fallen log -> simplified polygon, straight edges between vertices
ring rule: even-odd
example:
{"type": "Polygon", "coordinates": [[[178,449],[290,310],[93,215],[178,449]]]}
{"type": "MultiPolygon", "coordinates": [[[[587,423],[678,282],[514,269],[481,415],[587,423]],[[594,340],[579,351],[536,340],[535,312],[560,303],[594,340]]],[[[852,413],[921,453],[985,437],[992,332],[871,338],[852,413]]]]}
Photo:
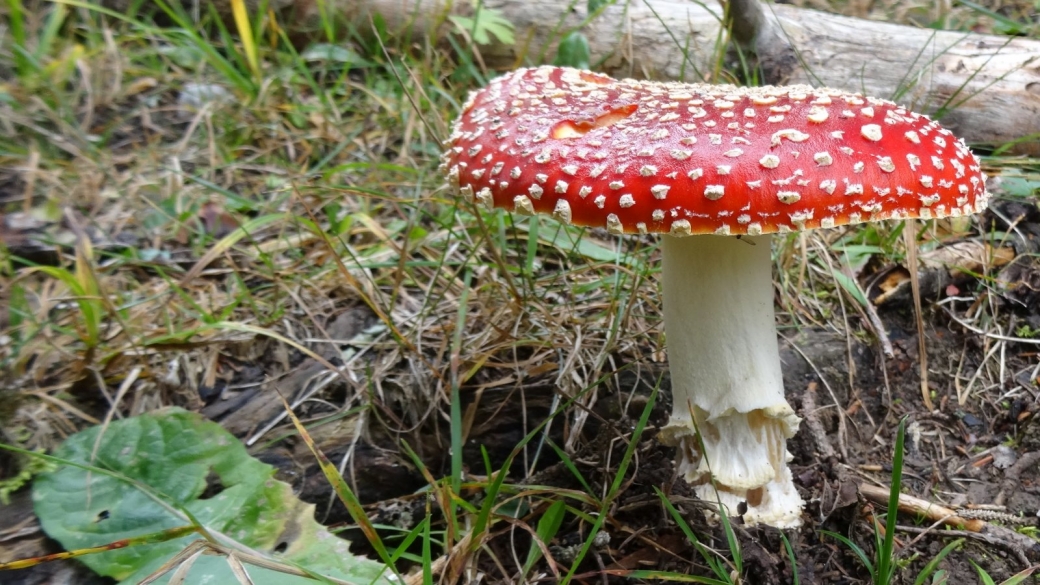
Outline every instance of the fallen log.
{"type": "MultiPolygon", "coordinates": [[[[1000,145],[1016,141],[1015,152],[1040,154],[1040,40],[935,30],[850,18],[786,5],[759,4],[757,0],[738,0],[733,6],[735,39],[755,51],[766,83],[825,85],[893,99],[918,111],[940,115],[945,125],[974,145],[1000,145]]],[[[590,17],[585,2],[566,3],[555,0],[485,0],[482,6],[496,10],[516,27],[515,45],[494,44],[480,48],[481,57],[489,67],[511,67],[553,58],[556,41],[572,30],[581,30],[588,39],[593,63],[610,75],[646,78],[698,80],[706,78],[719,60],[720,39],[728,38],[722,29],[723,11],[720,5],[670,0],[633,0],[611,4],[590,17]]],[[[350,0],[328,5],[330,9],[362,27],[377,13],[386,23],[388,32],[402,35],[443,34],[451,28],[448,14],[473,15],[470,2],[446,0],[350,0]]]]}

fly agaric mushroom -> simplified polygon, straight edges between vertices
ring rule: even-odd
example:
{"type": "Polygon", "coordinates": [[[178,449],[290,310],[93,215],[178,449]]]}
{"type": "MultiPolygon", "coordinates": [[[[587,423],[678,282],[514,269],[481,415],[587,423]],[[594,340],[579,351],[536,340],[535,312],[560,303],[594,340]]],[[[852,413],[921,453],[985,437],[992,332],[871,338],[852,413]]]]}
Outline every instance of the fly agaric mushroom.
{"type": "Polygon", "coordinates": [[[799,526],[802,501],[792,482],[786,445],[800,421],[784,397],[774,319],[770,234],[888,219],[931,218],[969,214],[983,210],[989,198],[978,160],[960,140],[933,121],[893,103],[833,89],[808,87],[744,87],[620,80],[586,71],[548,66],[511,72],[471,95],[446,144],[444,163],[452,187],[487,208],[501,207],[523,214],[545,213],[570,224],[605,228],[612,233],[662,233],[664,314],[674,411],[660,438],[679,447],[679,470],[704,500],[719,501],[733,513],[746,502],[744,521],[786,528],[799,526]]]}

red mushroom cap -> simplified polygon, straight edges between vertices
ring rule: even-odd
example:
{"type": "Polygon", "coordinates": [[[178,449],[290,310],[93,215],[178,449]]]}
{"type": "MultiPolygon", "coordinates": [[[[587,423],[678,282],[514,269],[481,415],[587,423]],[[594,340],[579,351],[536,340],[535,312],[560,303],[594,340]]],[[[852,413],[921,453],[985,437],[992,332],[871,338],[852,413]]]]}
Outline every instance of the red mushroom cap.
{"type": "Polygon", "coordinates": [[[661,232],[682,235],[710,233],[754,235],[885,219],[934,218],[967,214],[984,210],[988,197],[978,160],[963,143],[936,122],[891,102],[833,89],[804,86],[746,87],[620,80],[587,71],[547,66],[508,73],[470,96],[447,144],[444,160],[452,185],[484,205],[529,213],[551,213],[560,220],[578,225],[604,227],[613,232],[661,232]]]}

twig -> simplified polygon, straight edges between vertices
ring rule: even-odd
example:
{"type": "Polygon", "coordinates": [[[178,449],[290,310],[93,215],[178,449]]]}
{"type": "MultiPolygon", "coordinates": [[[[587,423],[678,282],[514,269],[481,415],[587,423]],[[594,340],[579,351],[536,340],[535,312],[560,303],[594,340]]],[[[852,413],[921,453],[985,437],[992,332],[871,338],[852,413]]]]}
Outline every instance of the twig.
{"type": "Polygon", "coordinates": [[[960,318],[944,306],[940,306],[948,316],[959,325],[967,330],[991,339],[1019,343],[1040,345],[1040,339],[1026,338],[994,334],[975,327],[960,318]]]}
{"type": "MultiPolygon", "coordinates": [[[[947,507],[905,494],[899,494],[898,511],[923,517],[933,522],[941,522],[945,525],[974,532],[980,532],[986,525],[985,521],[977,519],[967,519],[959,516],[957,512],[947,507]]],[[[862,496],[873,503],[887,506],[890,494],[889,488],[860,483],[859,491],[862,496]]]]}
{"type": "MultiPolygon", "coordinates": [[[[864,311],[871,325],[880,344],[885,357],[892,359],[895,357],[894,349],[884,325],[881,320],[873,303],[868,300],[864,306],[864,311]]],[[[858,283],[853,279],[852,281],[859,287],[858,283]]]]}
{"type": "Polygon", "coordinates": [[[1004,479],[1001,484],[1000,490],[994,500],[995,505],[1002,506],[1008,495],[1018,489],[1020,476],[1023,471],[1034,468],[1040,463],[1040,451],[1035,451],[1021,456],[1004,474],[1004,479]]]}
{"type": "Polygon", "coordinates": [[[991,545],[998,546],[1014,554],[1017,560],[1024,566],[1028,567],[1032,565],[1031,561],[1026,554],[1017,543],[1007,541],[995,535],[984,532],[975,532],[968,530],[963,530],[951,529],[938,531],[934,530],[930,526],[926,528],[922,527],[897,525],[897,530],[913,534],[923,534],[931,532],[937,536],[950,537],[964,537],[979,540],[991,545]]]}
{"type": "MultiPolygon", "coordinates": [[[[929,519],[936,524],[941,523],[954,528],[935,532],[944,536],[965,536],[999,546],[1013,553],[1024,566],[1031,565],[1030,554],[1040,559],[1040,544],[1029,537],[1002,526],[991,524],[983,520],[964,518],[952,509],[906,494],[899,494],[898,511],[929,519]]],[[[860,494],[866,499],[876,504],[887,505],[890,489],[861,483],[859,487],[860,494]]],[[[935,525],[925,528],[919,527],[897,526],[899,530],[915,534],[922,534],[934,530],[935,525]]]]}

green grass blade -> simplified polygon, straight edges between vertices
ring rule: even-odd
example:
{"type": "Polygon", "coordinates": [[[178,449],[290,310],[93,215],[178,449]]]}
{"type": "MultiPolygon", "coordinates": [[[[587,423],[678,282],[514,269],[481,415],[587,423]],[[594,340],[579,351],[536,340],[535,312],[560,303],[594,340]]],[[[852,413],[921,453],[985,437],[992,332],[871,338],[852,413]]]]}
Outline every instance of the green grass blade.
{"type": "Polygon", "coordinates": [[[947,556],[962,545],[965,539],[961,538],[949,543],[933,558],[926,564],[915,580],[914,585],[925,585],[928,579],[937,569],[940,562],[947,556]]]}
{"type": "Polygon", "coordinates": [[[672,572],[652,570],[634,570],[625,575],[632,579],[645,579],[660,580],[672,582],[700,583],[706,585],[729,585],[728,582],[710,578],[693,575],[672,572]]]}
{"type": "MultiPolygon", "coordinates": [[[[539,520],[536,530],[537,538],[546,545],[554,538],[562,524],[566,510],[566,502],[562,500],[557,500],[550,505],[539,520]]],[[[533,541],[522,571],[524,578],[528,574],[533,566],[542,556],[542,548],[533,541]]]]}
{"type": "Polygon", "coordinates": [[[875,568],[874,564],[864,550],[859,546],[843,535],[831,531],[821,530],[819,534],[833,538],[845,545],[857,556],[871,575],[875,575],[875,568]]]}
{"type": "Polygon", "coordinates": [[[398,580],[403,579],[394,564],[391,556],[356,495],[340,474],[337,468],[318,447],[314,442],[306,428],[297,417],[287,401],[282,397],[283,404],[287,414],[298,433],[318,462],[321,469],[327,480],[355,523],[375,550],[380,559],[393,573],[398,580]]]}
{"type": "Polygon", "coordinates": [[[996,585],[992,577],[983,569],[972,559],[969,559],[969,563],[974,567],[981,583],[984,585],[996,585]]]}
{"type": "MultiPolygon", "coordinates": [[[[468,311],[468,299],[471,287],[472,272],[467,269],[464,274],[462,290],[458,302],[458,307],[455,326],[451,341],[450,378],[450,407],[451,481],[452,493],[457,496],[461,493],[463,459],[462,461],[463,441],[462,433],[463,429],[461,402],[460,376],[458,368],[463,350],[462,343],[462,334],[466,329],[466,323],[468,311]]],[[[450,510],[446,510],[452,523],[457,529],[456,508],[453,497],[450,510]]]]}
{"type": "MultiPolygon", "coordinates": [[[[58,36],[68,14],[68,7],[62,4],[55,4],[54,8],[50,14],[38,41],[35,53],[36,62],[40,63],[46,55],[52,54],[54,41],[58,36]]],[[[21,0],[13,0],[18,3],[21,0]]]]}
{"type": "Polygon", "coordinates": [[[878,553],[876,582],[882,584],[891,583],[897,566],[893,559],[896,527],[898,516],[898,505],[901,486],[901,480],[904,458],[905,418],[900,421],[897,431],[894,456],[893,460],[891,488],[885,526],[886,530],[878,553]]]}
{"type": "Polygon", "coordinates": [[[646,427],[649,418],[655,404],[660,386],[659,380],[649,398],[638,421],[633,429],[632,436],[616,472],[610,488],[602,503],[601,508],[594,524],[589,530],[588,536],[579,552],[575,557],[570,569],[561,584],[566,585],[571,581],[578,567],[592,546],[593,537],[597,534],[606,519],[609,506],[618,493],[639,440],[646,427]]]}
{"type": "Polygon", "coordinates": [[[15,69],[19,77],[25,77],[34,69],[33,64],[29,57],[23,15],[23,8],[21,0],[7,0],[8,8],[8,21],[12,44],[12,52],[15,62],[15,69]]]}
{"type": "Polygon", "coordinates": [[[780,536],[792,568],[792,585],[800,585],[800,581],[796,559],[791,543],[785,533],[781,531],[780,536]]]}

